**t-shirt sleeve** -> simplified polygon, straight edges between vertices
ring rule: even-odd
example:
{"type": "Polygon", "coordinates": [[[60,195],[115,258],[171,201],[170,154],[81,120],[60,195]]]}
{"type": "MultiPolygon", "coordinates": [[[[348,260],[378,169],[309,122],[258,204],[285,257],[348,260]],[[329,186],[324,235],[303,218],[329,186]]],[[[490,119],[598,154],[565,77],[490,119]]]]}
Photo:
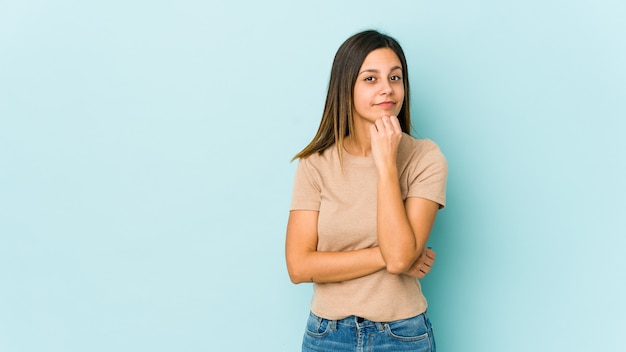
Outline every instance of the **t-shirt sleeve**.
{"type": "Polygon", "coordinates": [[[304,158],[305,159],[299,159],[295,174],[292,197],[292,200],[290,210],[319,210],[321,201],[321,191],[319,174],[308,159],[304,158]]]}
{"type": "Polygon", "coordinates": [[[407,197],[415,197],[427,199],[435,202],[439,204],[440,208],[444,208],[446,204],[446,188],[448,168],[447,161],[445,157],[436,144],[433,143],[428,149],[414,161],[413,177],[410,181],[407,197]]]}

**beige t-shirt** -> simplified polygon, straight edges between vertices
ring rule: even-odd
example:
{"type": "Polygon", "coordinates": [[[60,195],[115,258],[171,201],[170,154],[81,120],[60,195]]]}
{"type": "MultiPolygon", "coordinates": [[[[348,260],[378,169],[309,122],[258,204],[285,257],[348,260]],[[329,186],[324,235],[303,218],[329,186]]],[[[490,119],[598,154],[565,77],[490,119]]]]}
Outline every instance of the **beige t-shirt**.
{"type": "MultiPolygon", "coordinates": [[[[377,179],[376,168],[372,157],[359,157],[343,152],[344,163],[343,172],[340,166],[336,144],[320,154],[316,153],[299,161],[296,172],[292,199],[291,210],[319,210],[317,251],[344,251],[368,248],[378,245],[376,229],[377,179]]],[[[354,315],[374,321],[384,322],[407,318],[423,313],[428,305],[417,280],[407,275],[395,275],[381,270],[363,277],[338,283],[314,284],[314,293],[310,309],[314,314],[329,319],[339,319],[354,315]]],[[[419,140],[404,133],[398,149],[397,161],[402,198],[417,197],[433,200],[444,207],[447,172],[447,161],[435,143],[427,139],[419,140]]]]}

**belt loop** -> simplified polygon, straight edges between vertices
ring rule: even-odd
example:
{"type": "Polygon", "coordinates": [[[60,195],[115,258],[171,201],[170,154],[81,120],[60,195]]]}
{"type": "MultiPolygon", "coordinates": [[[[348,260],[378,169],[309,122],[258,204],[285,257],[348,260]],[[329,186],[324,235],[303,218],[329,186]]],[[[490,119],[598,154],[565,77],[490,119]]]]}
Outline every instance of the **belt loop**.
{"type": "Polygon", "coordinates": [[[329,323],[332,330],[335,331],[337,330],[337,320],[330,320],[329,323]]]}
{"type": "Polygon", "coordinates": [[[375,325],[378,331],[378,332],[382,332],[384,331],[385,323],[377,322],[375,322],[375,325]]]}

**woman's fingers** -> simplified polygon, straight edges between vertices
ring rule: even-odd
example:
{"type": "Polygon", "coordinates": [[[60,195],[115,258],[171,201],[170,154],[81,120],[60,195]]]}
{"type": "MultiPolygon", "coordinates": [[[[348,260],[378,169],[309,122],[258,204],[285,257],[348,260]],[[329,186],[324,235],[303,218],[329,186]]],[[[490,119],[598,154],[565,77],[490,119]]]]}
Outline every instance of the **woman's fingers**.
{"type": "Polygon", "coordinates": [[[376,165],[379,171],[384,171],[392,168],[396,168],[396,156],[402,135],[397,118],[394,116],[384,116],[374,122],[370,127],[372,154],[376,165]]]}
{"type": "Polygon", "coordinates": [[[390,124],[391,124],[395,132],[397,132],[401,133],[402,131],[398,118],[396,116],[393,116],[389,117],[390,124]]]}
{"type": "Polygon", "coordinates": [[[395,116],[384,116],[379,119],[375,121],[373,126],[375,127],[376,132],[383,134],[391,135],[395,133],[400,133],[402,132],[400,124],[398,118],[395,116]]]}
{"type": "Polygon", "coordinates": [[[428,247],[427,247],[423,249],[422,255],[428,256],[427,257],[432,259],[434,261],[435,257],[436,259],[436,254],[432,248],[428,247]]]}
{"type": "Polygon", "coordinates": [[[430,272],[435,260],[436,254],[431,248],[425,248],[421,254],[408,271],[405,273],[411,276],[421,279],[425,277],[430,272]]]}
{"type": "Polygon", "coordinates": [[[386,132],[387,128],[384,121],[384,116],[383,118],[376,120],[374,124],[377,130],[380,134],[384,134],[386,132]]]}

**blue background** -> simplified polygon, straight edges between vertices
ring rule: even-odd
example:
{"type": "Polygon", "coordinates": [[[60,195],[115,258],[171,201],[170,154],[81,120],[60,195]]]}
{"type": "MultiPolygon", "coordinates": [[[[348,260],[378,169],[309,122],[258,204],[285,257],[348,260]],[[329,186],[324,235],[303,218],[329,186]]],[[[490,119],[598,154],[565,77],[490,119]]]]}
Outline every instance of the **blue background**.
{"type": "Polygon", "coordinates": [[[350,34],[373,27],[396,37],[405,49],[410,68],[415,135],[436,140],[449,160],[448,207],[440,213],[430,243],[438,253],[436,265],[423,284],[440,351],[620,351],[625,349],[625,209],[624,133],[626,112],[626,4],[622,1],[339,1],[294,2],[273,0],[263,1],[24,1],[0,0],[0,351],[298,351],[311,295],[311,285],[291,285],[286,272],[283,245],[295,164],[288,161],[313,137],[321,115],[331,63],[336,49],[350,34]]]}

